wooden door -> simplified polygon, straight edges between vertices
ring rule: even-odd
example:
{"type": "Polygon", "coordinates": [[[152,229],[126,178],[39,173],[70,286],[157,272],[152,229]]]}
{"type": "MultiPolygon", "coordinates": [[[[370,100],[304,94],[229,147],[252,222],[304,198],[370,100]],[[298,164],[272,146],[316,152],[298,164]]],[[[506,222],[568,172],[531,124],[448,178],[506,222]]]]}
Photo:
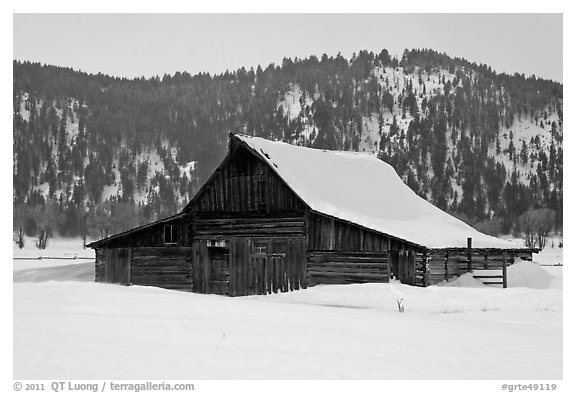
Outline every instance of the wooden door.
{"type": "Polygon", "coordinates": [[[228,245],[224,245],[219,247],[208,247],[209,267],[209,293],[227,295],[229,291],[230,263],[230,254],[228,245]]]}
{"type": "Polygon", "coordinates": [[[415,254],[412,252],[405,251],[401,251],[397,253],[397,268],[398,278],[402,284],[414,285],[415,279],[415,254]]]}
{"type": "Polygon", "coordinates": [[[205,240],[194,240],[192,243],[192,272],[193,276],[192,283],[192,291],[198,293],[208,293],[209,271],[209,267],[208,248],[205,240]]]}
{"type": "Polygon", "coordinates": [[[260,239],[250,241],[250,254],[248,266],[248,273],[246,288],[248,294],[266,294],[275,293],[288,290],[288,272],[286,260],[286,251],[288,243],[288,239],[260,239]]]}

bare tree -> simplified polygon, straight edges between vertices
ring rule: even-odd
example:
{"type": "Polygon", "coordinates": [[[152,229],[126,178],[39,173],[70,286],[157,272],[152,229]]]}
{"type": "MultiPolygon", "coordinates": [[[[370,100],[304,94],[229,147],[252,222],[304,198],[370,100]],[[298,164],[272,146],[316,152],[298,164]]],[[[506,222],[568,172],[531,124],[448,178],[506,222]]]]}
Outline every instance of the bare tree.
{"type": "Polygon", "coordinates": [[[49,239],[53,237],[55,227],[56,227],[58,219],[57,202],[53,199],[48,199],[44,206],[37,205],[34,210],[34,214],[37,225],[36,236],[37,234],[36,246],[40,249],[44,249],[47,247],[49,239]]]}
{"type": "Polygon", "coordinates": [[[81,205],[79,209],[78,216],[78,227],[79,233],[83,241],[83,248],[86,248],[86,240],[88,236],[89,232],[89,228],[90,218],[92,211],[88,208],[83,205],[81,205]]]}
{"type": "Polygon", "coordinates": [[[89,217],[89,225],[99,232],[101,238],[106,238],[111,234],[112,230],[112,205],[111,201],[107,200],[98,204],[94,206],[93,210],[89,217]]]}
{"type": "Polygon", "coordinates": [[[24,230],[27,213],[25,206],[21,204],[17,204],[19,205],[14,205],[13,210],[13,221],[14,241],[21,250],[24,246],[24,236],[25,230],[24,230]]]}
{"type": "Polygon", "coordinates": [[[518,219],[518,224],[524,236],[526,246],[533,248],[537,247],[543,249],[546,245],[548,236],[551,230],[553,229],[555,221],[555,213],[553,210],[546,208],[542,208],[538,209],[531,209],[523,213],[518,219]]]}

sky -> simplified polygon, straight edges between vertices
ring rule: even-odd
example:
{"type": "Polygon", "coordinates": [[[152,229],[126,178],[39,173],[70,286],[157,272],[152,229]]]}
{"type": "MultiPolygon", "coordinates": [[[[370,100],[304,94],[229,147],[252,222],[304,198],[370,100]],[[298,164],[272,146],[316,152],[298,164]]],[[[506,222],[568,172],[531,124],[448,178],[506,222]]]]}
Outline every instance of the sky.
{"type": "Polygon", "coordinates": [[[498,72],[514,73],[518,72],[563,82],[563,14],[285,14],[35,14],[17,14],[13,14],[13,58],[69,67],[91,73],[99,72],[120,77],[148,77],[186,71],[192,74],[207,72],[215,74],[244,67],[266,66],[270,63],[280,64],[285,56],[290,58],[340,54],[349,59],[353,53],[365,49],[378,53],[385,48],[393,55],[400,56],[405,48],[429,48],[474,62],[487,64],[498,72]]]}

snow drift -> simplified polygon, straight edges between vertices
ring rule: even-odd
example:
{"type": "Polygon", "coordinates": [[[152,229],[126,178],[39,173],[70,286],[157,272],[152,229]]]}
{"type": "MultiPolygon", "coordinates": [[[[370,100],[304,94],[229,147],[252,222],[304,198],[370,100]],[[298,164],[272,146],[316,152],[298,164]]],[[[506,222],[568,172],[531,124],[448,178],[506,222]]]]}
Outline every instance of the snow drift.
{"type": "Polygon", "coordinates": [[[508,268],[508,287],[522,287],[538,289],[547,289],[552,287],[554,277],[550,274],[542,267],[536,263],[518,260],[508,268]]]}
{"type": "Polygon", "coordinates": [[[88,263],[71,264],[60,266],[43,267],[19,270],[13,272],[13,282],[35,282],[58,281],[71,281],[94,282],[95,267],[93,262],[86,262],[88,263]]]}

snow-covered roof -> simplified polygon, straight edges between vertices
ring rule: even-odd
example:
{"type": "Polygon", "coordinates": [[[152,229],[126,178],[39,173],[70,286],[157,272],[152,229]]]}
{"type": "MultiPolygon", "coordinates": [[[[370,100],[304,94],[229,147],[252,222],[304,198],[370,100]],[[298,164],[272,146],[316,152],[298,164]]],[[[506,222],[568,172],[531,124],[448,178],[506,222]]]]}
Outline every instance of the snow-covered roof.
{"type": "Polygon", "coordinates": [[[467,237],[472,237],[472,248],[518,249],[523,247],[510,241],[485,235],[421,198],[406,185],[391,166],[371,154],[365,153],[330,151],[300,147],[281,142],[243,135],[234,135],[260,156],[312,210],[357,224],[370,229],[430,248],[467,248],[467,237]]]}

